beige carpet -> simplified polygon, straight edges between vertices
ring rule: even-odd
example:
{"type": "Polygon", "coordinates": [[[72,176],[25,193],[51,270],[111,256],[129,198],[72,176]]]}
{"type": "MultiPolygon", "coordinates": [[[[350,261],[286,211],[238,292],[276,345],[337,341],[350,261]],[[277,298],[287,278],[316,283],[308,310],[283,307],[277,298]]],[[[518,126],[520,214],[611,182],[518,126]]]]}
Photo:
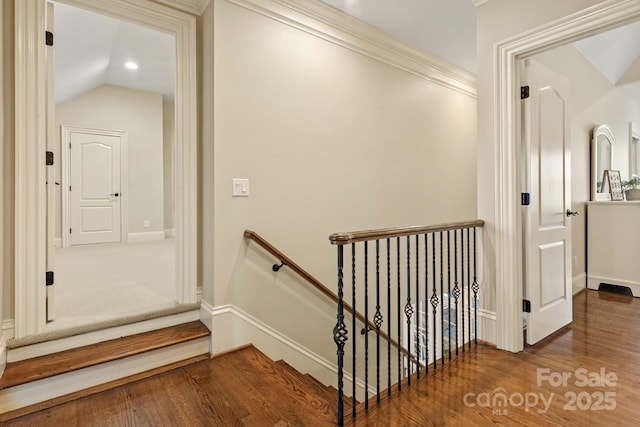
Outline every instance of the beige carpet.
{"type": "Polygon", "coordinates": [[[175,308],[176,303],[175,239],[168,239],[161,241],[139,243],[82,245],[56,249],[55,276],[56,319],[48,323],[43,333],[64,329],[82,327],[86,329],[87,325],[116,321],[124,317],[137,317],[141,314],[175,308]]]}

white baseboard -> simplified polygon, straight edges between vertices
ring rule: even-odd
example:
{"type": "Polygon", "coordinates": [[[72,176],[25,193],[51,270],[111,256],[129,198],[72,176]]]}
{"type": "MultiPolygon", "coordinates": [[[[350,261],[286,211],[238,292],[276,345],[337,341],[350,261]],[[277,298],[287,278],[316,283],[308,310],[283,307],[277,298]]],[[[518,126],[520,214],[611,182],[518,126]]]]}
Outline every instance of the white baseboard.
{"type": "Polygon", "coordinates": [[[7,319],[2,322],[2,335],[6,341],[14,338],[15,336],[15,323],[14,319],[7,319]]]}
{"type": "Polygon", "coordinates": [[[164,230],[164,234],[165,238],[170,238],[175,237],[176,233],[176,229],[174,228],[170,229],[166,229],[164,230]]]}
{"type": "Polygon", "coordinates": [[[0,336],[0,378],[2,377],[7,362],[6,341],[4,337],[5,336],[0,336]]]}
{"type": "Polygon", "coordinates": [[[587,277],[586,273],[582,273],[577,275],[572,278],[572,294],[574,295],[583,290],[587,287],[587,277]]]}
{"type": "Polygon", "coordinates": [[[590,289],[598,290],[600,284],[603,283],[620,286],[627,287],[631,289],[633,296],[640,297],[640,282],[631,281],[622,279],[592,275],[587,275],[587,287],[590,289]]]}
{"type": "MultiPolygon", "coordinates": [[[[228,305],[213,307],[203,301],[201,305],[201,321],[212,330],[212,355],[218,354],[250,344],[254,345],[258,349],[273,360],[283,360],[300,372],[309,374],[324,384],[336,387],[338,370],[336,364],[313,352],[304,346],[290,339],[274,329],[235,306],[228,305]],[[202,316],[210,317],[208,322],[202,316]]],[[[352,375],[344,372],[344,387],[345,395],[349,395],[352,388],[352,375]]],[[[364,383],[357,378],[356,383],[358,396],[363,395],[364,383]]]]}
{"type": "Polygon", "coordinates": [[[152,232],[147,232],[129,233],[127,238],[128,243],[134,243],[143,242],[164,240],[165,236],[165,231],[156,231],[152,232]]]}
{"type": "Polygon", "coordinates": [[[482,309],[478,309],[478,339],[484,341],[488,343],[495,344],[497,343],[496,334],[496,314],[497,313],[482,309]]]}
{"type": "Polygon", "coordinates": [[[0,391],[0,413],[4,413],[89,388],[177,362],[201,355],[206,352],[209,346],[210,337],[206,336],[199,339],[160,349],[143,353],[135,356],[98,365],[5,389],[0,391]]]}

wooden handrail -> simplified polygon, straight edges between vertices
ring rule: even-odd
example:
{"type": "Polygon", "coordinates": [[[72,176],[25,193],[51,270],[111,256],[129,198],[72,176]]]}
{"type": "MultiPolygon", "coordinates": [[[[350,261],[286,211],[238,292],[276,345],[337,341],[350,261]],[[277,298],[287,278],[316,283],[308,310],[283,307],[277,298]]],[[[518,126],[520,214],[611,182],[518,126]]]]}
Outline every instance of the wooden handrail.
{"type": "MultiPolygon", "coordinates": [[[[338,297],[322,283],[284,254],[255,232],[250,230],[245,230],[244,237],[253,241],[275,257],[281,262],[307,281],[316,289],[336,303],[338,302],[338,297]]],[[[364,316],[357,311],[354,313],[352,307],[345,302],[343,306],[345,310],[353,315],[364,324],[368,325],[369,330],[376,331],[376,326],[370,321],[367,322],[364,316]]],[[[390,338],[387,334],[380,330],[380,337],[390,342],[394,347],[399,348],[399,344],[394,340],[390,338]]],[[[401,348],[401,351],[406,354],[406,349],[401,348]]]]}
{"type": "Polygon", "coordinates": [[[329,238],[331,244],[338,245],[344,245],[363,241],[376,240],[399,237],[411,235],[431,233],[457,229],[480,227],[484,226],[484,220],[467,221],[427,226],[417,226],[399,227],[371,230],[349,232],[343,233],[334,233],[329,238]]]}

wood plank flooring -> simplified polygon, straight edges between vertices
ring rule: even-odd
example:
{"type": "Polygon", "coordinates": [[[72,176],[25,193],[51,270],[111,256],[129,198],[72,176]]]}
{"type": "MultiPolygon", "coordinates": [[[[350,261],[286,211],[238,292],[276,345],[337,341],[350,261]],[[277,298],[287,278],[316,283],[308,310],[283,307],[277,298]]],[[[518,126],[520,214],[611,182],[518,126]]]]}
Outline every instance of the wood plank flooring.
{"type": "MultiPolygon", "coordinates": [[[[516,425],[545,426],[634,426],[638,424],[640,401],[640,299],[593,291],[585,291],[574,298],[574,322],[548,339],[517,354],[500,351],[487,345],[480,345],[429,377],[395,395],[379,407],[371,404],[369,414],[359,415],[354,424],[360,426],[511,426],[516,425]],[[553,383],[563,376],[568,377],[565,384],[553,383]],[[582,377],[587,377],[592,386],[582,384],[582,377]],[[506,402],[494,397],[506,395],[506,402]]],[[[316,392],[303,381],[303,376],[280,362],[272,362],[255,349],[250,348],[181,368],[147,379],[6,422],[6,426],[90,426],[99,425],[122,426],[309,426],[335,425],[335,402],[322,386],[316,383],[316,392]]]]}

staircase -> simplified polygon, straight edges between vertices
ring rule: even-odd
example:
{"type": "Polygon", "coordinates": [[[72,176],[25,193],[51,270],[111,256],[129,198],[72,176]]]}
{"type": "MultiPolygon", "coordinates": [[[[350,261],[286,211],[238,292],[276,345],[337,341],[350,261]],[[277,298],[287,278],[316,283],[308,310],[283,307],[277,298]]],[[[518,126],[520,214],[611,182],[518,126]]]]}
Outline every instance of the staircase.
{"type": "MultiPolygon", "coordinates": [[[[336,423],[336,409],[337,389],[322,384],[309,375],[300,373],[284,361],[273,361],[253,346],[248,346],[213,358],[184,366],[100,393],[95,394],[14,419],[6,421],[3,425],[58,425],[71,420],[77,425],[126,425],[255,426],[330,426],[336,423]]],[[[347,407],[351,404],[345,401],[347,407]]]]}
{"type": "Polygon", "coordinates": [[[155,330],[131,335],[57,352],[8,363],[0,381],[0,422],[106,390],[182,366],[203,360],[209,359],[210,339],[211,332],[200,321],[193,321],[155,330]]]}

